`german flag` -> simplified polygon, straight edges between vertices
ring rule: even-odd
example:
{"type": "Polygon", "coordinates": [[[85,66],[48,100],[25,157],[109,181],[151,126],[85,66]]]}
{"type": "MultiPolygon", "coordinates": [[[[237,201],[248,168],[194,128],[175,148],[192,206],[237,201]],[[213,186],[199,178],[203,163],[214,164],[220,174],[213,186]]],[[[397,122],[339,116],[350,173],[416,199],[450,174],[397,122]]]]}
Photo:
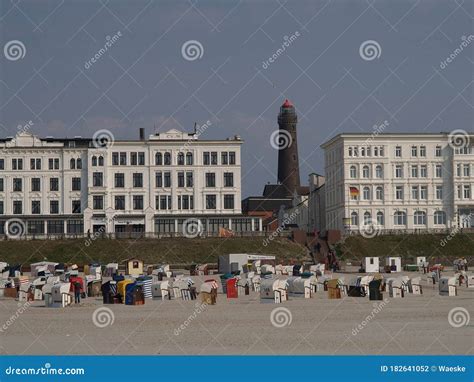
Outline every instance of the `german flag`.
{"type": "Polygon", "coordinates": [[[350,195],[353,196],[359,196],[359,189],[356,187],[350,187],[350,195]]]}

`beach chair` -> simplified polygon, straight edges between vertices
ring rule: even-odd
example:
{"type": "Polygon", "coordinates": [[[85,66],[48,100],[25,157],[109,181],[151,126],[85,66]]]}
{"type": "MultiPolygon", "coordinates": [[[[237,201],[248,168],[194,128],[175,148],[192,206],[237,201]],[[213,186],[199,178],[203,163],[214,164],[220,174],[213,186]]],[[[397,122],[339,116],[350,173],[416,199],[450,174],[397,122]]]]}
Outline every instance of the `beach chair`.
{"type": "Polygon", "coordinates": [[[383,295],[381,290],[381,286],[382,280],[380,279],[375,279],[369,282],[369,300],[373,300],[375,301],[379,300],[383,300],[383,295]]]}
{"type": "Polygon", "coordinates": [[[398,278],[389,278],[387,281],[389,288],[389,296],[393,298],[403,298],[404,296],[404,289],[402,280],[398,278]]]}
{"type": "Polygon", "coordinates": [[[420,295],[422,294],[421,277],[416,277],[409,280],[408,284],[409,292],[415,295],[420,295]]]}
{"type": "Polygon", "coordinates": [[[251,278],[251,284],[254,292],[260,292],[261,288],[261,277],[257,274],[251,278]]]}
{"type": "Polygon", "coordinates": [[[439,295],[444,296],[457,296],[457,288],[456,281],[455,277],[444,277],[439,280],[439,295]]]}
{"type": "Polygon", "coordinates": [[[402,286],[404,290],[405,294],[409,293],[409,284],[410,278],[407,276],[400,276],[399,278],[402,282],[402,286]]]}
{"type": "Polygon", "coordinates": [[[467,280],[467,284],[466,284],[468,288],[474,288],[474,274],[470,274],[466,276],[467,280]]]}
{"type": "Polygon", "coordinates": [[[327,281],[327,285],[328,297],[330,299],[340,299],[341,297],[341,293],[339,281],[338,279],[332,279],[327,281]]]}

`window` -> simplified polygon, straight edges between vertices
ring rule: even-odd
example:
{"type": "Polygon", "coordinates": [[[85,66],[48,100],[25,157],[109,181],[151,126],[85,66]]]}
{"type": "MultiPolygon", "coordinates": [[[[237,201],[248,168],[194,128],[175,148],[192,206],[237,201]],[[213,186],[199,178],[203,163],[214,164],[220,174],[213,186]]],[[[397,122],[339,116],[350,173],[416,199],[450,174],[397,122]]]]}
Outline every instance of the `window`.
{"type": "Polygon", "coordinates": [[[81,178],[77,177],[73,177],[72,180],[72,191],[80,191],[81,189],[81,178]]]}
{"type": "Polygon", "coordinates": [[[120,152],[120,156],[119,157],[120,161],[120,165],[123,166],[127,165],[127,153],[125,152],[120,152]]]}
{"type": "Polygon", "coordinates": [[[417,146],[412,146],[411,153],[412,157],[417,157],[417,146]]]}
{"type": "Polygon", "coordinates": [[[22,201],[13,201],[13,214],[22,214],[22,201]]]}
{"type": "Polygon", "coordinates": [[[412,193],[411,191],[412,196],[411,194],[413,200],[418,200],[419,198],[419,187],[417,186],[413,186],[411,187],[412,193]]]}
{"type": "Polygon", "coordinates": [[[446,215],[444,211],[436,211],[434,214],[434,224],[437,225],[445,225],[446,223],[446,215]]]}
{"type": "Polygon", "coordinates": [[[143,187],[143,174],[141,173],[133,173],[132,178],[133,176],[133,187],[135,188],[139,188],[143,187]]]}
{"type": "Polygon", "coordinates": [[[350,147],[348,149],[348,156],[351,157],[353,156],[353,149],[354,148],[350,147]]]}
{"type": "Polygon", "coordinates": [[[403,186],[396,186],[395,191],[395,199],[398,200],[403,200],[404,197],[403,192],[403,186]]]}
{"type": "Polygon", "coordinates": [[[351,225],[356,226],[360,225],[359,224],[358,213],[354,211],[354,212],[351,213],[351,225]]]}
{"type": "Polygon", "coordinates": [[[380,211],[378,211],[376,215],[377,226],[378,225],[383,226],[384,224],[384,213],[380,211]]]}
{"type": "Polygon", "coordinates": [[[185,179],[184,172],[178,172],[177,176],[178,182],[177,188],[178,187],[184,187],[185,185],[185,179]]]}
{"type": "Polygon", "coordinates": [[[236,163],[236,157],[235,152],[232,151],[228,153],[229,155],[229,165],[235,165],[236,163]]]}
{"type": "Polygon", "coordinates": [[[441,146],[436,146],[435,151],[435,157],[441,157],[442,153],[442,150],[441,146]]]}
{"type": "Polygon", "coordinates": [[[369,172],[370,174],[369,168],[368,166],[364,166],[363,169],[362,174],[363,172],[363,178],[369,178],[370,176],[369,172]]]}
{"type": "Polygon", "coordinates": [[[178,152],[177,160],[177,164],[180,165],[184,165],[185,163],[185,158],[184,153],[180,152],[179,154],[178,152]]]}
{"type": "Polygon", "coordinates": [[[189,152],[187,153],[186,154],[186,165],[193,165],[193,154],[189,152]]]}
{"type": "Polygon", "coordinates": [[[114,184],[115,188],[124,188],[125,186],[125,177],[124,173],[115,173],[114,176],[114,184]]]}
{"type": "Polygon", "coordinates": [[[58,214],[59,212],[59,201],[55,200],[51,200],[50,203],[50,214],[58,214]]]}
{"type": "Polygon", "coordinates": [[[221,155],[221,164],[223,165],[227,165],[228,163],[228,153],[226,152],[222,152],[221,155]]]}
{"type": "Polygon", "coordinates": [[[470,165],[468,164],[464,164],[463,167],[463,176],[465,177],[469,177],[470,175],[470,165]]]}
{"type": "Polygon", "coordinates": [[[34,214],[41,214],[41,205],[40,201],[32,201],[31,208],[31,213],[34,214]]]}
{"type": "Polygon", "coordinates": [[[131,165],[138,165],[143,166],[145,163],[145,153],[143,152],[132,152],[131,155],[131,161],[130,159],[131,165]]]}
{"type": "Polygon", "coordinates": [[[155,155],[155,165],[160,165],[160,167],[163,163],[163,156],[161,152],[157,152],[155,155]]]}
{"type": "Polygon", "coordinates": [[[396,146],[395,151],[395,156],[398,157],[402,157],[402,147],[400,146],[396,146]]]}
{"type": "Polygon", "coordinates": [[[193,172],[186,172],[186,187],[193,187],[193,172]]]}
{"type": "Polygon", "coordinates": [[[71,204],[72,209],[72,213],[75,214],[80,214],[81,212],[81,201],[79,200],[72,200],[72,206],[71,204]]]}
{"type": "Polygon", "coordinates": [[[420,189],[420,199],[423,200],[427,200],[428,196],[428,193],[427,186],[421,186],[420,189]]]}
{"type": "Polygon", "coordinates": [[[31,191],[36,192],[40,192],[41,190],[41,179],[39,178],[32,178],[31,181],[31,191]]]}
{"type": "Polygon", "coordinates": [[[402,211],[396,211],[394,215],[394,225],[401,225],[406,226],[406,213],[402,211]]]}
{"type": "Polygon", "coordinates": [[[426,225],[426,213],[423,211],[416,211],[414,214],[414,225],[426,225]]]}
{"type": "Polygon", "coordinates": [[[167,152],[167,153],[164,154],[164,165],[171,165],[171,154],[167,152]]]}
{"type": "Polygon", "coordinates": [[[206,209],[216,209],[216,195],[206,195],[206,209]]]}
{"type": "Polygon", "coordinates": [[[234,186],[233,177],[233,173],[231,172],[225,172],[224,175],[224,187],[232,187],[234,186]]]}
{"type": "Polygon", "coordinates": [[[403,165],[396,165],[395,170],[395,177],[398,178],[402,178],[403,176],[403,165]]]}
{"type": "Polygon", "coordinates": [[[71,158],[70,161],[70,169],[75,169],[76,167],[76,162],[74,158],[71,158]]]}
{"type": "Polygon", "coordinates": [[[82,169],[82,159],[80,158],[79,157],[76,161],[76,169],[82,169]]]}
{"type": "Polygon", "coordinates": [[[30,169],[33,170],[41,170],[41,159],[30,158],[30,169]]]}
{"type": "Polygon", "coordinates": [[[370,188],[368,187],[364,187],[363,190],[363,199],[366,200],[370,200],[370,188]]]}
{"type": "Polygon", "coordinates": [[[420,146],[420,157],[426,157],[426,147],[424,146],[420,146]]]}
{"type": "Polygon", "coordinates": [[[0,178],[0,192],[3,192],[4,190],[4,179],[2,178],[0,178]]]}
{"type": "Polygon", "coordinates": [[[418,165],[417,167],[416,165],[411,167],[411,177],[414,178],[418,178],[418,165]]]}
{"type": "Polygon", "coordinates": [[[162,172],[156,172],[155,175],[155,187],[163,187],[163,177],[162,172]]]}
{"type": "Polygon", "coordinates": [[[381,165],[377,165],[376,168],[376,178],[380,178],[379,179],[383,178],[383,167],[381,165]]]}
{"type": "Polygon", "coordinates": [[[371,224],[371,213],[369,212],[365,212],[363,218],[363,223],[364,225],[368,225],[371,224]]]}
{"type": "Polygon", "coordinates": [[[134,195],[133,198],[133,209],[136,210],[143,210],[143,196],[141,195],[134,195]]]}
{"type": "Polygon", "coordinates": [[[76,234],[80,235],[83,234],[84,230],[83,220],[74,220],[72,219],[67,221],[67,233],[70,234],[76,234]]]}
{"type": "Polygon", "coordinates": [[[224,209],[234,209],[234,195],[224,195],[224,209]]]}
{"type": "Polygon", "coordinates": [[[160,196],[156,196],[156,209],[163,210],[168,210],[172,208],[172,199],[171,195],[158,195],[160,196]]]}
{"type": "Polygon", "coordinates": [[[117,152],[113,152],[112,155],[112,165],[114,166],[118,166],[119,164],[119,153],[117,152]]]}
{"type": "Polygon", "coordinates": [[[194,209],[194,203],[193,196],[191,195],[179,195],[178,198],[178,209],[181,210],[190,210],[194,209]]]}
{"type": "Polygon", "coordinates": [[[96,210],[102,210],[104,207],[104,201],[103,196],[99,196],[95,195],[94,197],[93,195],[93,209],[96,210]]]}
{"type": "Polygon", "coordinates": [[[3,215],[4,213],[4,202],[2,201],[0,201],[0,215],[3,215]]]}
{"type": "Polygon", "coordinates": [[[58,170],[59,168],[59,158],[49,158],[48,162],[48,166],[49,170],[58,170]]]}
{"type": "Polygon", "coordinates": [[[98,165],[100,166],[104,166],[104,160],[103,156],[99,156],[98,159],[98,165]]]}
{"type": "Polygon", "coordinates": [[[357,170],[356,166],[351,166],[350,169],[350,178],[357,178],[357,170]]]}
{"type": "Polygon", "coordinates": [[[211,152],[211,165],[217,165],[218,163],[217,152],[211,152]]]}
{"type": "Polygon", "coordinates": [[[12,170],[23,170],[23,159],[12,159],[12,170]]]}
{"type": "Polygon", "coordinates": [[[443,186],[441,185],[437,185],[436,187],[435,196],[436,194],[436,199],[440,200],[443,199],[443,186]]]}
{"type": "Polygon", "coordinates": [[[101,172],[94,172],[93,175],[93,187],[103,187],[103,173],[101,172]]]}
{"type": "Polygon", "coordinates": [[[208,152],[204,152],[203,155],[203,164],[206,165],[210,165],[210,153],[208,152]]]}
{"type": "Polygon", "coordinates": [[[379,200],[383,200],[383,187],[379,186],[376,189],[376,199],[379,200]]]}
{"type": "Polygon", "coordinates": [[[22,190],[22,179],[20,178],[13,178],[13,191],[16,192],[21,192],[22,190]]]}
{"type": "Polygon", "coordinates": [[[214,187],[216,186],[215,179],[215,173],[206,173],[205,175],[205,179],[206,187],[214,187]]]}
{"type": "Polygon", "coordinates": [[[168,188],[171,187],[171,173],[169,172],[164,172],[164,187],[168,188]]]}
{"type": "Polygon", "coordinates": [[[366,152],[365,147],[362,147],[360,151],[361,153],[361,157],[365,157],[366,155],[365,154],[366,152]]]}
{"type": "Polygon", "coordinates": [[[0,159],[0,170],[4,170],[4,159],[0,159]]]}
{"type": "Polygon", "coordinates": [[[463,195],[464,199],[470,199],[471,197],[471,189],[470,185],[464,185],[463,190],[464,190],[463,195]]]}
{"type": "Polygon", "coordinates": [[[442,165],[436,165],[435,170],[435,177],[437,178],[441,178],[442,176],[442,165]]]}
{"type": "Polygon", "coordinates": [[[422,165],[421,167],[420,165],[420,177],[422,178],[426,178],[427,176],[427,167],[426,165],[422,165]]]}
{"type": "Polygon", "coordinates": [[[119,196],[115,196],[114,199],[114,206],[115,210],[125,210],[125,196],[121,195],[119,196]]]}
{"type": "MultiPolygon", "coordinates": [[[[95,166],[93,167],[97,166],[97,158],[96,156],[92,156],[91,161],[92,166],[95,166]]],[[[50,162],[50,170],[51,168],[51,159],[49,160],[50,162]]]]}

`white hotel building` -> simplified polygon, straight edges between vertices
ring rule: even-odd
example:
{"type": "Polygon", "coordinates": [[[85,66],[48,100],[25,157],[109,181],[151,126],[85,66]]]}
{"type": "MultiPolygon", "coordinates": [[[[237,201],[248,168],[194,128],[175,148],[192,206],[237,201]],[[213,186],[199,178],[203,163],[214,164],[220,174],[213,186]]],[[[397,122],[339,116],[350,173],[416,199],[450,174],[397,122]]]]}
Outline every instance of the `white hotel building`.
{"type": "Polygon", "coordinates": [[[325,150],[326,198],[326,229],[335,229],[343,231],[357,231],[365,225],[376,224],[380,230],[394,231],[441,230],[458,227],[474,228],[474,192],[474,133],[469,133],[462,137],[468,143],[457,149],[450,142],[449,133],[427,134],[364,134],[342,133],[320,146],[325,150]]]}
{"type": "Polygon", "coordinates": [[[97,232],[112,234],[146,233],[154,236],[182,234],[184,222],[190,219],[200,219],[202,234],[217,235],[220,228],[230,229],[237,234],[261,230],[260,218],[250,218],[241,215],[241,146],[243,142],[238,136],[224,140],[199,140],[196,133],[189,134],[174,130],[145,137],[142,129],[139,140],[114,141],[111,146],[101,147],[92,140],[78,137],[69,139],[39,138],[27,132],[21,132],[14,138],[0,139],[0,234],[5,234],[5,223],[14,219],[20,220],[27,235],[40,237],[47,235],[81,235],[97,232]]]}

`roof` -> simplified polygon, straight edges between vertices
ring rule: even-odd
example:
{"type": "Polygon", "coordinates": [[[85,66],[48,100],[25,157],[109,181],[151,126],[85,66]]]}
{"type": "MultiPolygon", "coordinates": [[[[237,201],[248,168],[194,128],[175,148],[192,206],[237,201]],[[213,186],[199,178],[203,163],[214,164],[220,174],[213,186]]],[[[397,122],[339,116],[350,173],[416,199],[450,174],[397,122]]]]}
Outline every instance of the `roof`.
{"type": "Polygon", "coordinates": [[[283,108],[287,108],[294,107],[292,103],[287,99],[285,99],[284,103],[282,105],[283,108]]]}
{"type": "Polygon", "coordinates": [[[287,207],[291,207],[292,203],[292,198],[268,198],[261,196],[257,197],[249,197],[243,200],[242,201],[242,210],[246,212],[251,211],[262,211],[266,212],[279,210],[282,206],[287,207]]]}

